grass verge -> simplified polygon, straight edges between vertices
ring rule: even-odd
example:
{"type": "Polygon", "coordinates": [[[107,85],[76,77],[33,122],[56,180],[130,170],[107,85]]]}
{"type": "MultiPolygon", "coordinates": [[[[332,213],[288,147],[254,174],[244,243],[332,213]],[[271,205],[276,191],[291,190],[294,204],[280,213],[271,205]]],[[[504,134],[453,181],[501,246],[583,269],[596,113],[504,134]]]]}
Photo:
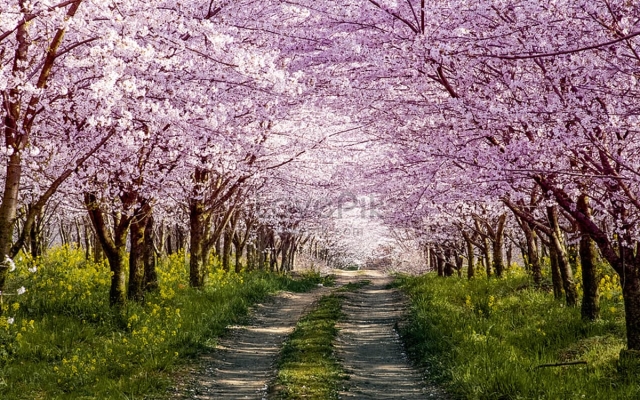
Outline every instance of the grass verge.
{"type": "Polygon", "coordinates": [[[617,374],[616,363],[620,349],[624,346],[624,323],[618,283],[608,275],[602,279],[602,319],[595,322],[583,322],[578,308],[567,308],[549,293],[532,288],[525,274],[516,272],[504,279],[445,279],[432,275],[417,277],[398,277],[398,283],[411,297],[411,318],[402,333],[410,354],[428,370],[430,376],[456,397],[472,399],[640,399],[640,386],[637,381],[624,380],[617,374]],[[537,368],[540,364],[585,360],[587,365],[537,368]]]}
{"type": "Polygon", "coordinates": [[[3,295],[3,313],[0,317],[0,399],[128,399],[161,398],[171,383],[172,373],[202,351],[211,347],[229,324],[235,323],[246,314],[248,307],[278,290],[305,291],[325,282],[319,275],[308,275],[295,281],[285,276],[258,272],[238,274],[225,272],[212,266],[207,286],[202,290],[194,290],[188,287],[188,267],[183,254],[175,255],[161,261],[158,269],[161,290],[148,295],[144,305],[132,303],[119,311],[108,306],[109,272],[107,266],[84,261],[83,252],[66,248],[51,250],[45,259],[37,263],[38,271],[34,274],[27,271],[31,265],[16,259],[17,268],[7,292],[17,293],[16,288],[24,286],[27,292],[20,296],[3,295]]]}
{"type": "Polygon", "coordinates": [[[356,290],[369,284],[369,280],[347,284],[336,290],[336,293],[322,297],[315,308],[298,322],[295,329],[283,346],[278,363],[278,375],[273,389],[272,398],[279,399],[338,399],[339,384],[348,377],[340,364],[336,359],[333,352],[333,342],[338,332],[335,325],[344,316],[341,310],[342,304],[342,297],[340,293],[356,290]]]}

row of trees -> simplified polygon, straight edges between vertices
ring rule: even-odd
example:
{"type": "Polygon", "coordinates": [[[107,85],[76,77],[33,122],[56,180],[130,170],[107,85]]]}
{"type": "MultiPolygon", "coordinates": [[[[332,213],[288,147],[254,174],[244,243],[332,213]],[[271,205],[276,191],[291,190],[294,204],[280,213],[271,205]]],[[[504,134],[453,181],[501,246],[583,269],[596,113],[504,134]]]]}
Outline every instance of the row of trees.
{"type": "Polygon", "coordinates": [[[487,272],[500,276],[505,271],[505,243],[519,248],[535,283],[541,283],[541,249],[550,257],[556,295],[564,294],[568,305],[577,305],[579,300],[571,262],[579,257],[583,276],[583,315],[590,320],[598,317],[597,258],[602,257],[620,277],[625,306],[628,349],[640,351],[640,264],[638,250],[639,185],[637,80],[640,75],[638,4],[620,1],[565,1],[553,2],[515,1],[370,2],[366,25],[377,28],[367,31],[378,40],[361,40],[368,55],[377,51],[382,61],[365,85],[381,94],[370,103],[371,125],[386,154],[375,170],[385,178],[376,180],[376,188],[390,199],[385,218],[391,224],[414,232],[444,275],[461,269],[465,257],[472,275],[479,255],[487,272]]]}
{"type": "MultiPolygon", "coordinates": [[[[348,120],[338,114],[313,115],[307,95],[310,87],[290,55],[266,40],[265,35],[247,24],[257,15],[288,11],[288,6],[275,2],[265,9],[248,1],[232,4],[211,2],[63,1],[56,3],[17,0],[2,6],[0,13],[0,79],[4,140],[4,190],[0,207],[0,249],[6,260],[0,267],[0,292],[5,288],[12,258],[25,249],[37,256],[45,250],[50,231],[59,229],[61,241],[76,241],[106,257],[112,273],[110,300],[113,305],[125,304],[126,299],[142,300],[145,290],[156,287],[154,266],[163,249],[188,248],[191,286],[202,287],[206,279],[206,266],[215,254],[226,268],[240,269],[245,263],[255,268],[292,269],[296,251],[313,237],[302,230],[313,225],[325,214],[328,203],[312,207],[292,207],[296,196],[302,201],[321,197],[331,201],[332,184],[315,165],[316,177],[302,174],[309,158],[329,150],[331,140],[348,120]]],[[[263,21],[283,32],[289,23],[263,21]]],[[[300,40],[289,39],[290,47],[300,40]]]]}
{"type": "MultiPolygon", "coordinates": [[[[541,248],[551,257],[558,294],[561,286],[569,305],[579,301],[570,269],[575,246],[583,267],[585,318],[597,318],[597,289],[593,261],[598,254],[620,275],[626,312],[628,348],[640,351],[639,160],[637,96],[640,73],[638,5],[627,1],[562,0],[551,2],[520,0],[453,1],[395,0],[180,2],[89,1],[31,2],[15,0],[0,11],[0,89],[3,96],[5,184],[0,211],[0,251],[10,258],[25,245],[51,199],[61,202],[66,214],[87,213],[113,272],[112,304],[125,301],[125,245],[129,239],[135,272],[144,262],[145,233],[154,220],[180,225],[188,232],[192,286],[204,284],[203,267],[218,241],[228,250],[235,243],[256,249],[260,259],[278,236],[287,265],[305,238],[295,233],[324,231],[325,209],[343,188],[357,182],[356,189],[388,198],[379,210],[388,226],[413,232],[446,272],[461,270],[463,259],[481,255],[486,270],[500,276],[505,269],[505,242],[521,249],[535,282],[540,282],[541,248]],[[16,234],[18,210],[22,221],[16,234]]],[[[9,264],[0,265],[0,291],[4,287],[9,264]]]]}

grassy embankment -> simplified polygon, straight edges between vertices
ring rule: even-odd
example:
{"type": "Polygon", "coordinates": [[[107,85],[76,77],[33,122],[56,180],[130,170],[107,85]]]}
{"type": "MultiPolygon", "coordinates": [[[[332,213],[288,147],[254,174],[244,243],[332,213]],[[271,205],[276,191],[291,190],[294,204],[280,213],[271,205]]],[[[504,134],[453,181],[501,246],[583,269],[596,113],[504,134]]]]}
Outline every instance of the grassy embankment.
{"type": "Polygon", "coordinates": [[[161,261],[158,269],[161,291],[147,295],[145,305],[130,304],[121,310],[111,309],[108,304],[109,271],[106,265],[98,265],[85,261],[81,251],[59,248],[50,251],[45,259],[37,263],[38,271],[34,274],[27,272],[34,265],[16,260],[17,270],[10,275],[10,286],[2,297],[4,311],[0,318],[0,399],[136,399],[161,396],[171,383],[171,374],[189,359],[215,344],[215,339],[224,332],[226,326],[238,321],[252,304],[279,290],[304,291],[316,286],[322,279],[318,276],[308,276],[297,282],[283,276],[256,272],[240,274],[230,273],[211,267],[211,276],[205,289],[199,291],[188,288],[188,268],[183,255],[175,255],[161,261]],[[23,285],[28,291],[19,297],[16,290],[23,285]]]}
{"type": "Polygon", "coordinates": [[[410,353],[426,368],[435,382],[443,385],[453,396],[472,399],[640,399],[640,382],[627,379],[618,374],[616,365],[619,352],[624,345],[624,314],[619,281],[612,271],[602,272],[601,291],[602,318],[594,323],[581,321],[579,308],[567,308],[550,293],[532,287],[530,280],[520,269],[512,269],[504,279],[475,278],[471,281],[455,278],[444,279],[430,274],[422,277],[400,277],[397,282],[410,294],[412,305],[410,322],[403,333],[410,353]],[[587,361],[586,365],[543,367],[538,366],[571,361],[587,361]]]}
{"type": "Polygon", "coordinates": [[[289,337],[282,349],[278,364],[278,375],[273,389],[272,398],[281,399],[337,399],[340,383],[348,377],[333,353],[333,342],[338,332],[335,325],[344,316],[341,310],[342,304],[342,297],[340,293],[356,290],[369,284],[369,280],[354,283],[350,283],[338,289],[333,293],[321,298],[315,308],[298,322],[294,331],[289,337]]]}

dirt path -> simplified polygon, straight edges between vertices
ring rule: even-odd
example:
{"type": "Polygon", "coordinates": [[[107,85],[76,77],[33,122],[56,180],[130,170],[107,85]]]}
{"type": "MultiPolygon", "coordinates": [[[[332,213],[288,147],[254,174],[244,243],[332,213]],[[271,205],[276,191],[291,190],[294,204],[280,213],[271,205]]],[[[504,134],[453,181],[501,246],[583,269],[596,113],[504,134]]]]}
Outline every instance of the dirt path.
{"type": "MultiPolygon", "coordinates": [[[[344,383],[345,389],[341,394],[341,398],[374,399],[395,399],[444,398],[440,391],[426,386],[420,374],[409,366],[393,324],[401,318],[406,306],[400,293],[396,290],[386,288],[393,279],[375,271],[353,271],[349,272],[337,272],[336,286],[367,279],[372,283],[353,292],[345,292],[343,307],[346,319],[338,325],[339,332],[336,344],[336,354],[351,377],[344,383]]],[[[324,287],[308,293],[282,293],[269,302],[255,307],[247,324],[230,328],[231,332],[221,339],[215,351],[202,357],[201,362],[184,378],[171,397],[175,399],[266,399],[268,386],[275,376],[274,365],[284,340],[293,330],[297,321],[310,310],[316,300],[336,289],[324,287]]]]}
{"type": "Polygon", "coordinates": [[[231,332],[219,341],[217,348],[213,353],[203,356],[197,370],[193,371],[177,389],[173,399],[261,399],[266,398],[267,384],[274,376],[273,366],[283,342],[292,331],[298,319],[308,312],[314,302],[329,292],[331,288],[321,288],[307,293],[281,293],[268,303],[259,305],[254,308],[247,325],[230,327],[231,332]]]}
{"type": "Polygon", "coordinates": [[[342,309],[346,316],[345,320],[338,325],[339,331],[336,346],[336,354],[351,378],[346,382],[344,391],[340,394],[341,398],[370,399],[400,399],[445,398],[442,392],[425,384],[419,372],[410,367],[398,336],[394,328],[397,321],[402,318],[406,305],[402,296],[398,291],[387,287],[393,279],[375,271],[365,271],[358,273],[344,273],[352,275],[353,280],[368,280],[372,283],[356,291],[346,293],[342,309]]]}

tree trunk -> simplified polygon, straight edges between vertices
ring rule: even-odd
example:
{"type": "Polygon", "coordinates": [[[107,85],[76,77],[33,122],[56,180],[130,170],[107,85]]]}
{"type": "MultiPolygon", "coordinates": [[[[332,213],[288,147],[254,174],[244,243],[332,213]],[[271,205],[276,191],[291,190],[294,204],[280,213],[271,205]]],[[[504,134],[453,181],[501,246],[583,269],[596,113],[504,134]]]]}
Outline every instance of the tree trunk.
{"type": "Polygon", "coordinates": [[[248,243],[246,247],[246,270],[249,271],[253,271],[256,267],[256,260],[257,258],[255,249],[255,245],[252,243],[248,243]]]}
{"type": "MultiPolygon", "coordinates": [[[[157,261],[157,256],[154,241],[154,236],[155,222],[152,214],[150,214],[147,219],[146,223],[144,239],[144,291],[151,292],[158,290],[159,286],[156,269],[157,261]]],[[[162,237],[159,243],[163,243],[162,237]]]]}
{"type": "MultiPolygon", "coordinates": [[[[580,261],[582,272],[583,292],[583,296],[581,308],[581,314],[583,319],[593,321],[598,319],[600,310],[599,303],[599,297],[598,278],[596,269],[597,259],[597,253],[595,243],[589,234],[582,234],[580,239],[579,250],[580,261]]],[[[591,212],[588,197],[584,194],[579,197],[577,206],[586,216],[591,217],[591,212]]]]}
{"type": "Polygon", "coordinates": [[[540,285],[542,282],[542,272],[539,258],[538,254],[537,241],[537,235],[535,231],[526,221],[522,221],[521,227],[522,226],[527,246],[527,263],[531,271],[533,278],[533,280],[536,285],[540,285]]]}
{"type": "Polygon", "coordinates": [[[445,261],[444,266],[444,275],[445,277],[449,277],[453,276],[455,268],[455,267],[456,266],[449,261],[445,261]]]}
{"type": "Polygon", "coordinates": [[[431,270],[431,259],[430,250],[429,246],[425,246],[424,249],[424,256],[426,265],[426,269],[427,271],[431,270]]]}
{"type": "Polygon", "coordinates": [[[222,244],[222,235],[216,239],[215,242],[214,246],[215,250],[215,254],[219,256],[223,253],[222,244]]]}
{"type": "Polygon", "coordinates": [[[437,250],[433,248],[431,248],[431,252],[430,257],[431,255],[431,261],[432,271],[439,271],[438,266],[438,259],[436,253],[437,250]]]}
{"type": "Polygon", "coordinates": [[[481,249],[483,253],[484,257],[484,261],[486,269],[486,274],[489,278],[492,274],[492,261],[490,255],[489,246],[489,242],[487,238],[483,238],[483,249],[481,249]]]}
{"type": "Polygon", "coordinates": [[[96,234],[94,232],[93,256],[93,260],[95,264],[100,264],[103,262],[104,258],[104,253],[100,240],[96,234]]]}
{"type": "MultiPolygon", "coordinates": [[[[8,158],[5,175],[5,182],[0,211],[0,291],[4,291],[6,279],[10,268],[10,263],[6,263],[5,259],[9,257],[12,245],[17,212],[19,191],[22,173],[21,158],[21,139],[28,140],[28,136],[24,137],[19,131],[18,124],[21,114],[20,91],[17,87],[9,90],[9,96],[5,97],[3,108],[7,111],[3,122],[5,139],[3,146],[14,151],[8,158]]],[[[13,71],[16,76],[24,73],[31,63],[29,61],[29,47],[31,43],[28,24],[20,24],[17,29],[16,40],[18,45],[16,49],[13,71]]]]}
{"type": "Polygon", "coordinates": [[[563,287],[561,275],[558,265],[558,261],[557,254],[555,247],[551,246],[549,249],[549,254],[551,273],[552,277],[552,281],[554,296],[557,299],[561,299],[563,296],[563,287]]]}
{"type": "Polygon", "coordinates": [[[637,275],[639,258],[633,254],[638,251],[631,247],[625,246],[621,246],[620,251],[620,256],[617,261],[619,263],[613,268],[622,272],[620,279],[620,283],[622,286],[622,295],[624,299],[624,305],[625,319],[627,330],[627,348],[633,351],[628,355],[636,357],[636,363],[638,362],[637,358],[640,353],[640,277],[637,275]]]}
{"type": "Polygon", "coordinates": [[[76,230],[76,247],[77,249],[81,249],[82,248],[81,244],[81,240],[80,227],[77,218],[74,218],[74,223],[76,230]]]}
{"type": "Polygon", "coordinates": [[[161,257],[165,256],[167,253],[165,245],[166,243],[166,231],[164,221],[162,221],[159,227],[159,235],[155,235],[155,221],[152,214],[151,219],[152,219],[151,223],[153,226],[153,231],[154,243],[157,237],[158,248],[154,245],[154,249],[157,249],[157,255],[161,257]]]}
{"type": "Polygon", "coordinates": [[[459,278],[462,278],[462,270],[464,262],[464,261],[463,257],[459,254],[457,250],[454,253],[455,262],[456,264],[456,268],[457,274],[459,278]]]}
{"type": "Polygon", "coordinates": [[[630,350],[640,351],[640,280],[637,274],[633,273],[635,270],[634,266],[625,266],[624,268],[629,272],[622,283],[623,285],[623,293],[625,313],[627,340],[627,348],[630,350]]]}
{"type": "Polygon", "coordinates": [[[175,231],[176,231],[175,250],[176,253],[180,251],[185,250],[186,239],[186,235],[184,230],[182,226],[178,225],[177,224],[175,231]]]}
{"type": "Polygon", "coordinates": [[[84,240],[85,244],[85,260],[88,261],[90,260],[92,248],[91,239],[90,228],[87,226],[86,219],[83,219],[84,240]]]}
{"type": "Polygon", "coordinates": [[[190,286],[196,288],[200,288],[204,287],[206,269],[203,260],[203,247],[205,236],[205,223],[204,206],[199,201],[194,199],[190,205],[190,286]]]}
{"type": "Polygon", "coordinates": [[[522,260],[523,260],[524,264],[525,271],[530,272],[531,272],[531,268],[528,260],[527,249],[528,248],[524,247],[518,246],[522,260]]]}
{"type": "Polygon", "coordinates": [[[441,251],[441,250],[436,251],[437,267],[438,276],[443,277],[445,276],[445,261],[444,256],[441,251]]]}
{"type": "Polygon", "coordinates": [[[452,253],[450,249],[446,249],[444,252],[445,261],[444,268],[444,274],[446,277],[450,277],[454,275],[455,264],[451,261],[452,257],[452,253]]]}
{"type": "Polygon", "coordinates": [[[258,269],[263,270],[265,269],[267,261],[266,238],[265,228],[261,226],[258,236],[257,241],[258,269]]]}
{"type": "Polygon", "coordinates": [[[492,241],[493,249],[493,266],[497,277],[502,277],[504,271],[503,252],[504,230],[505,225],[506,221],[506,214],[502,214],[499,218],[498,225],[495,232],[495,236],[492,241]]]}
{"type": "Polygon", "coordinates": [[[175,251],[174,250],[173,242],[172,241],[173,233],[169,228],[169,231],[167,235],[166,236],[166,244],[167,254],[170,255],[174,254],[175,251]]]}
{"type": "Polygon", "coordinates": [[[290,242],[290,238],[288,233],[284,233],[282,237],[281,242],[281,250],[282,254],[281,263],[281,270],[285,272],[288,268],[288,259],[290,242]]]}
{"type": "Polygon", "coordinates": [[[131,222],[130,235],[129,274],[128,291],[128,299],[140,302],[144,300],[145,266],[145,231],[150,210],[149,205],[145,204],[137,209],[131,222]]]}
{"type": "Polygon", "coordinates": [[[59,233],[62,245],[65,246],[69,244],[69,241],[65,226],[66,225],[62,222],[60,222],[59,229],[59,233]]]}
{"type": "Polygon", "coordinates": [[[125,304],[127,295],[126,280],[126,270],[125,266],[126,250],[126,245],[123,243],[118,245],[115,252],[107,252],[107,257],[112,275],[111,278],[110,295],[110,306],[121,306],[125,304]]]}
{"type": "Polygon", "coordinates": [[[466,233],[464,233],[465,241],[466,241],[467,257],[468,269],[467,273],[467,277],[468,279],[472,279],[475,275],[475,264],[474,251],[473,244],[470,239],[466,233]]]}
{"type": "Polygon", "coordinates": [[[36,259],[42,256],[44,252],[45,242],[43,235],[43,227],[42,214],[39,214],[36,218],[36,222],[32,225],[29,234],[30,248],[30,252],[33,259],[36,259]]]}
{"type": "Polygon", "coordinates": [[[232,244],[232,237],[233,233],[229,227],[226,228],[223,236],[222,259],[222,264],[224,271],[230,272],[230,263],[232,244]]]}
{"type": "Polygon", "coordinates": [[[207,236],[207,232],[210,228],[208,221],[210,221],[210,216],[207,211],[206,207],[201,198],[204,188],[204,184],[209,180],[209,172],[201,168],[196,168],[193,177],[194,186],[192,196],[189,203],[190,241],[190,256],[189,260],[190,266],[190,286],[196,288],[203,288],[205,284],[206,270],[206,266],[204,258],[206,252],[205,243],[207,236]]]}
{"type": "Polygon", "coordinates": [[[299,245],[299,241],[294,238],[294,242],[290,249],[289,264],[289,271],[293,271],[295,269],[296,255],[298,251],[299,245]]]}
{"type": "Polygon", "coordinates": [[[239,245],[234,245],[235,253],[235,265],[234,265],[236,273],[240,273],[242,271],[241,258],[243,249],[239,245]]]}
{"type": "Polygon", "coordinates": [[[86,193],[84,200],[97,236],[108,260],[111,272],[110,303],[111,306],[121,306],[125,304],[127,295],[125,268],[124,261],[126,257],[126,241],[131,221],[131,217],[114,213],[113,236],[105,222],[103,211],[99,207],[96,196],[91,193],[86,193]]]}
{"type": "Polygon", "coordinates": [[[557,209],[554,205],[550,207],[547,207],[547,213],[552,232],[550,239],[552,247],[555,247],[558,267],[562,278],[563,287],[565,292],[567,306],[577,306],[578,296],[576,286],[573,277],[573,273],[564,242],[558,221],[557,209]]]}

